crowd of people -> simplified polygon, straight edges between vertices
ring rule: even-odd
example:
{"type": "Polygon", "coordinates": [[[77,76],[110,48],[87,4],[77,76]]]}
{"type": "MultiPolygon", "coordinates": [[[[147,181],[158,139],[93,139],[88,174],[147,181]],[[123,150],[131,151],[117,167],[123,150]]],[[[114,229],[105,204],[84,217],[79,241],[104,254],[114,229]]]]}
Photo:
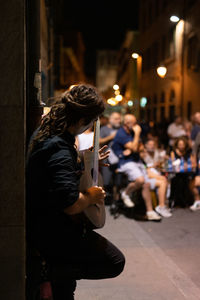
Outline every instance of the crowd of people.
{"type": "MultiPolygon", "coordinates": [[[[125,207],[131,208],[135,206],[133,195],[135,191],[140,191],[146,207],[146,216],[147,220],[159,221],[163,217],[172,217],[172,203],[177,206],[188,207],[193,211],[200,209],[200,172],[199,168],[200,148],[200,112],[196,112],[192,117],[192,121],[184,121],[180,116],[176,116],[173,122],[167,124],[162,132],[156,130],[156,126],[149,126],[141,122],[141,124],[132,113],[123,115],[118,112],[112,112],[108,117],[102,116],[101,120],[100,141],[100,146],[107,145],[111,151],[107,162],[110,164],[110,168],[101,168],[101,172],[103,177],[104,188],[107,194],[107,198],[112,198],[114,172],[119,172],[127,175],[127,183],[126,187],[120,190],[120,197],[123,202],[125,207]],[[153,207],[151,190],[156,191],[157,205],[153,207]]],[[[87,140],[87,131],[76,139],[87,140]]],[[[92,146],[92,138],[89,145],[92,146]]]]}

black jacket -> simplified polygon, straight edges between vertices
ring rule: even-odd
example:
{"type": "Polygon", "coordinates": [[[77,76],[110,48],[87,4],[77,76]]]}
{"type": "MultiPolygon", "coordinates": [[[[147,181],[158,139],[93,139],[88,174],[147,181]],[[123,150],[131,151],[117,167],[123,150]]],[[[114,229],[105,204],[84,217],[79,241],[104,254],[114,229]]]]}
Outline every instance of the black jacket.
{"type": "Polygon", "coordinates": [[[59,246],[65,240],[71,241],[75,240],[77,236],[81,235],[82,228],[73,221],[71,216],[69,216],[64,213],[64,209],[76,202],[79,196],[79,183],[81,172],[81,168],[77,161],[77,153],[74,147],[74,138],[71,134],[67,133],[61,137],[55,136],[47,139],[36,146],[27,161],[26,179],[27,189],[27,238],[29,242],[39,249],[47,249],[53,245],[59,246]]]}

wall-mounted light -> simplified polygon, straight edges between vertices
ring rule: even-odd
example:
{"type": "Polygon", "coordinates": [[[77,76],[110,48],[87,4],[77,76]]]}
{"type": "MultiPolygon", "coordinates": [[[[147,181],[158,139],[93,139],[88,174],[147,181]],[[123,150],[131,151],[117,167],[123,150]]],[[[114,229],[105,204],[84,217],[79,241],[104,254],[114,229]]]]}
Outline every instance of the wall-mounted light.
{"type": "Polygon", "coordinates": [[[162,78],[164,78],[167,72],[167,68],[163,65],[162,65],[158,67],[157,70],[157,74],[162,78]]]}
{"type": "Polygon", "coordinates": [[[132,53],[132,58],[136,59],[140,56],[139,55],[138,53],[132,53]]]}
{"type": "Polygon", "coordinates": [[[114,86],[113,84],[113,89],[115,90],[119,90],[119,85],[115,84],[114,86]]]}
{"type": "Polygon", "coordinates": [[[180,18],[178,16],[174,15],[173,14],[170,18],[170,21],[174,23],[175,23],[179,22],[180,18]]]}

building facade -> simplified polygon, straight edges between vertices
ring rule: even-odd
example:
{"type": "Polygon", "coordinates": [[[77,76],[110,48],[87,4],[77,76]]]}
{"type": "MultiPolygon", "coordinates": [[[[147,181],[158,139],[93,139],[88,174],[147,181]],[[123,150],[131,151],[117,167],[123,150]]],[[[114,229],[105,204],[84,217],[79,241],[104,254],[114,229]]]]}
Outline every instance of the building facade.
{"type": "Polygon", "coordinates": [[[138,53],[139,47],[138,49],[139,32],[135,31],[127,31],[123,42],[120,48],[118,55],[118,63],[117,82],[119,86],[123,99],[121,103],[125,108],[125,110],[134,113],[138,118],[139,114],[139,85],[140,71],[137,67],[137,64],[139,64],[139,58],[137,60],[132,57],[132,53],[138,53]]]}
{"type": "Polygon", "coordinates": [[[148,100],[145,107],[140,109],[140,116],[148,121],[160,122],[164,120],[172,121],[175,115],[180,115],[185,118],[190,119],[192,114],[200,110],[200,102],[199,98],[200,90],[200,21],[198,15],[200,8],[200,0],[170,0],[166,1],[152,0],[142,0],[140,5],[139,14],[140,48],[140,53],[142,60],[141,69],[140,92],[140,98],[144,97],[148,100]],[[157,73],[157,67],[162,65],[168,69],[165,78],[160,78],[157,73]],[[178,22],[174,23],[169,20],[171,15],[177,15],[180,19],[178,22]]]}

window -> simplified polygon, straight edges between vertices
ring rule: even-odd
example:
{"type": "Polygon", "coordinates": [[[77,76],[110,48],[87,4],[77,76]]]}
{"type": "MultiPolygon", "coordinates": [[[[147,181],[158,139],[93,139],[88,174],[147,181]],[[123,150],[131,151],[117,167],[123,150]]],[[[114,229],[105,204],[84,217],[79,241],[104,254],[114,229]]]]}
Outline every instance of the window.
{"type": "Polygon", "coordinates": [[[154,104],[157,104],[157,96],[158,95],[154,94],[153,99],[154,104]]]}
{"type": "Polygon", "coordinates": [[[160,121],[162,122],[165,118],[165,108],[163,105],[160,109],[160,121]]]}
{"type": "Polygon", "coordinates": [[[195,35],[188,40],[188,47],[187,60],[187,64],[188,68],[193,70],[197,72],[200,67],[200,50],[197,36],[195,35]]]}
{"type": "Polygon", "coordinates": [[[147,105],[150,105],[151,103],[151,97],[149,95],[147,98],[147,105]]]}
{"type": "Polygon", "coordinates": [[[147,110],[147,121],[149,122],[151,119],[151,111],[149,107],[147,110]]]}
{"type": "Polygon", "coordinates": [[[175,91],[173,90],[171,90],[170,95],[169,101],[172,102],[176,101],[175,100],[175,91]]]}
{"type": "Polygon", "coordinates": [[[161,95],[160,102],[163,103],[165,102],[165,93],[163,92],[161,92],[161,95]]]}
{"type": "Polygon", "coordinates": [[[153,110],[153,121],[156,122],[157,122],[157,107],[154,107],[153,110]]]}
{"type": "Polygon", "coordinates": [[[169,118],[170,122],[173,122],[175,117],[175,106],[174,105],[170,105],[169,110],[169,118]]]}

